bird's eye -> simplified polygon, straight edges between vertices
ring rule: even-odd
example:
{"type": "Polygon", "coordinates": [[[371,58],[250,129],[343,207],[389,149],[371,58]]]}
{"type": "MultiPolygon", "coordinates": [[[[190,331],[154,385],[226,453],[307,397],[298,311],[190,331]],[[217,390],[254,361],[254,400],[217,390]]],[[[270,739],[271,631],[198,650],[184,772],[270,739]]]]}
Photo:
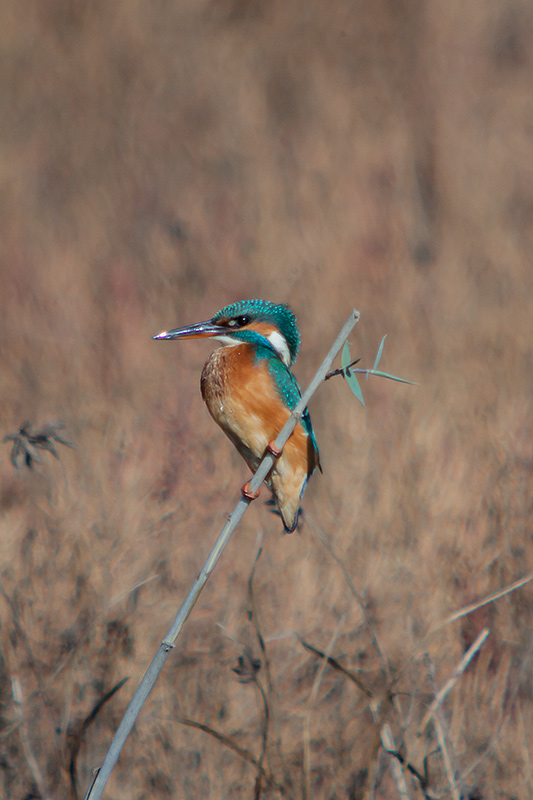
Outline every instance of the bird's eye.
{"type": "Polygon", "coordinates": [[[227,322],[228,327],[236,328],[245,326],[250,322],[250,318],[246,315],[242,315],[231,319],[227,322]]]}

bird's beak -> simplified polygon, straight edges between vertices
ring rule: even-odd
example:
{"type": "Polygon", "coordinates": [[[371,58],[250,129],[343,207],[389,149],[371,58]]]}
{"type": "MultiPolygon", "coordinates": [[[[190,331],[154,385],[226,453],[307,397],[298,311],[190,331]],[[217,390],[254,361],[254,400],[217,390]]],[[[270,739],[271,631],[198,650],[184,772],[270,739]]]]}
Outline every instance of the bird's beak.
{"type": "Polygon", "coordinates": [[[158,340],[164,339],[193,338],[197,338],[212,337],[227,334],[227,329],[221,326],[214,324],[210,320],[192,325],[179,328],[168,331],[164,331],[151,338],[158,340]]]}

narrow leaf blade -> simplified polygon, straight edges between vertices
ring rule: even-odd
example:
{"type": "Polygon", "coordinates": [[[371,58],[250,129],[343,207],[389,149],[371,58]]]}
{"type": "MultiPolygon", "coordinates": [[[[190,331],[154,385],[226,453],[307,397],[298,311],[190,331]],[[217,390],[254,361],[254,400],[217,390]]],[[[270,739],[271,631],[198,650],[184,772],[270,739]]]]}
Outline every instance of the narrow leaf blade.
{"type": "Polygon", "coordinates": [[[394,381],[411,385],[420,385],[416,382],[405,379],[378,370],[372,369],[374,370],[368,370],[368,374],[370,374],[389,379],[394,381]]]}
{"type": "Polygon", "coordinates": [[[373,370],[377,370],[377,368],[382,356],[384,344],[387,334],[385,334],[382,339],[377,353],[374,365],[373,370]]]}
{"type": "Polygon", "coordinates": [[[348,384],[350,388],[356,397],[361,403],[364,407],[365,404],[360,386],[358,381],[354,373],[350,371],[350,374],[345,376],[348,384]]]}
{"type": "Polygon", "coordinates": [[[341,358],[341,365],[344,371],[344,376],[351,390],[364,407],[365,404],[359,383],[355,375],[352,370],[354,368],[348,368],[351,362],[351,356],[348,341],[346,341],[343,347],[341,358]]]}
{"type": "Polygon", "coordinates": [[[346,341],[344,345],[342,350],[341,361],[341,365],[344,370],[350,363],[351,361],[350,349],[348,341],[346,341]]]}

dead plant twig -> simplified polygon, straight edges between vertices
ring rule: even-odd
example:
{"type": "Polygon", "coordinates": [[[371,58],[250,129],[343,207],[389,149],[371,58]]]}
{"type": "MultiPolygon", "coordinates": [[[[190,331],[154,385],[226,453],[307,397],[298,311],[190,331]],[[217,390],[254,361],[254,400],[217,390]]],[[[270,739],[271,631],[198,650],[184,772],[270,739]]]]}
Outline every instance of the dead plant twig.
{"type": "Polygon", "coordinates": [[[401,755],[398,751],[385,751],[391,756],[398,760],[403,767],[417,780],[425,800],[434,800],[433,796],[427,792],[428,782],[427,757],[424,760],[424,775],[401,755]]]}
{"type": "Polygon", "coordinates": [[[102,708],[122,687],[129,679],[129,677],[125,677],[101,697],[94,706],[90,713],[83,721],[78,732],[72,736],[70,748],[69,771],[71,786],[74,796],[78,798],[77,769],[77,758],[87,730],[102,708]]]}
{"type": "Polygon", "coordinates": [[[18,469],[23,465],[32,470],[35,463],[40,463],[36,453],[42,449],[49,452],[58,460],[59,455],[55,446],[56,443],[72,448],[72,444],[65,439],[60,432],[65,428],[64,424],[59,422],[46,423],[41,430],[31,430],[31,423],[25,421],[17,433],[8,435],[3,438],[2,443],[11,442],[10,460],[14,467],[18,469]]]}
{"type": "Polygon", "coordinates": [[[48,711],[51,704],[48,698],[41,675],[37,667],[36,661],[33,655],[29,640],[22,625],[18,609],[18,603],[11,598],[0,584],[0,593],[4,599],[9,609],[15,629],[24,647],[30,668],[36,680],[40,695],[47,710],[48,711]]]}
{"type": "MultiPolygon", "coordinates": [[[[453,763],[454,759],[451,742],[449,742],[448,728],[443,708],[441,704],[437,703],[434,708],[433,716],[432,720],[439,748],[443,761],[445,771],[453,800],[460,800],[460,792],[456,777],[457,773],[453,763]]],[[[424,659],[427,669],[428,675],[433,692],[437,694],[436,687],[435,668],[428,654],[426,654],[424,659]]]]}
{"type": "Polygon", "coordinates": [[[346,616],[342,615],[339,620],[335,631],[329,643],[314,681],[304,716],[303,725],[303,793],[304,800],[308,800],[312,797],[311,786],[311,760],[310,739],[311,717],[317,697],[319,688],[328,662],[329,655],[332,651],[339,634],[340,629],[346,616]]]}
{"type": "MultiPolygon", "coordinates": [[[[388,687],[388,697],[397,714],[400,724],[401,735],[403,738],[404,723],[403,712],[399,698],[396,694],[392,694],[393,678],[388,662],[378,640],[377,635],[369,619],[362,599],[356,590],[350,577],[347,572],[343,563],[323,534],[311,525],[312,532],[330,554],[339,567],[348,587],[358,606],[381,665],[382,672],[388,687]]],[[[389,721],[382,724],[383,713],[379,714],[378,703],[372,696],[369,700],[369,707],[374,721],[377,726],[381,724],[380,737],[382,745],[385,751],[398,751],[389,721]]],[[[391,759],[391,767],[400,797],[408,798],[409,794],[407,784],[402,766],[397,760],[391,759]]]]}
{"type": "Polygon", "coordinates": [[[264,701],[275,729],[276,741],[276,749],[285,785],[289,782],[282,750],[281,734],[276,713],[275,690],[271,675],[269,658],[261,631],[255,602],[255,598],[253,584],[257,564],[262,553],[262,546],[259,546],[250,574],[248,584],[248,615],[249,621],[253,623],[256,635],[262,654],[266,677],[267,687],[267,696],[265,696],[264,701]]]}
{"type": "MultiPolygon", "coordinates": [[[[390,762],[393,776],[400,797],[409,799],[409,793],[402,763],[393,757],[390,762]]],[[[380,732],[383,749],[387,752],[396,752],[397,750],[390,724],[387,721],[382,727],[380,732]]]]}
{"type": "Polygon", "coordinates": [[[270,670],[270,665],[263,637],[259,625],[253,590],[253,581],[257,564],[262,553],[262,547],[259,547],[250,574],[248,582],[248,615],[249,621],[253,623],[256,635],[262,655],[269,693],[273,691],[273,685],[270,670]]]}
{"type": "Polygon", "coordinates": [[[266,752],[270,714],[268,701],[262,686],[258,678],[258,673],[261,667],[261,661],[253,657],[252,648],[246,647],[243,653],[239,656],[238,666],[232,670],[239,676],[239,682],[244,684],[249,683],[253,683],[256,687],[261,697],[263,709],[262,740],[262,746],[260,756],[258,762],[258,770],[256,778],[254,794],[255,800],[259,799],[261,792],[261,783],[263,775],[263,765],[266,752]]]}
{"type": "Polygon", "coordinates": [[[418,731],[418,737],[422,734],[429,721],[446,696],[451,690],[462,674],[474,656],[483,645],[490,633],[488,629],[484,629],[478,636],[475,641],[466,652],[453,671],[453,673],[443,686],[436,694],[430,706],[423,719],[418,731]]]}
{"type": "Polygon", "coordinates": [[[183,717],[178,717],[173,720],[184,725],[198,729],[215,739],[232,751],[245,761],[259,770],[266,780],[268,784],[272,786],[278,791],[282,791],[283,787],[276,783],[275,779],[252,753],[236,744],[230,737],[202,723],[183,717]]]}
{"type": "Polygon", "coordinates": [[[19,732],[23,751],[30,773],[42,799],[43,800],[51,800],[52,795],[35,756],[30,741],[25,720],[24,705],[24,700],[22,684],[18,677],[12,677],[11,682],[12,694],[15,711],[19,725],[19,732]]]}
{"type": "Polygon", "coordinates": [[[503,589],[493,593],[481,600],[467,606],[459,610],[448,617],[441,622],[429,631],[432,633],[449,624],[496,600],[520,588],[533,580],[533,572],[503,589]]]}
{"type": "Polygon", "coordinates": [[[336,659],[305,641],[296,633],[296,636],[301,645],[307,650],[322,659],[325,659],[329,666],[345,675],[350,680],[369,698],[373,697],[372,691],[352,672],[339,663],[336,659]]]}

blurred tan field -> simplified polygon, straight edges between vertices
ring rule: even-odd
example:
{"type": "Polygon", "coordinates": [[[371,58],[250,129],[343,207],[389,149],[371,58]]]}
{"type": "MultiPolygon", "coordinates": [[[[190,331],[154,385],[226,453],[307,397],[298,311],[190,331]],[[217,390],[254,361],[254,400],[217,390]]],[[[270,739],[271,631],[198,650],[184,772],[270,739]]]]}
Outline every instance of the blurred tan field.
{"type": "Polygon", "coordinates": [[[154,342],[150,337],[163,329],[207,319],[230,301],[255,297],[289,303],[297,314],[303,342],[295,373],[305,387],[354,306],[362,316],[350,339],[352,355],[371,368],[383,334],[387,334],[381,369],[420,382],[416,387],[375,379],[363,383],[364,409],[339,377],[321,386],[310,406],[324,470],[306,488],[302,531],[289,537],[261,499],[252,505],[223,555],[123,750],[105,798],[401,798],[401,782],[409,797],[528,800],[533,794],[533,581],[450,621],[451,616],[533,573],[533,266],[533,10],[526,0],[486,3],[233,0],[113,1],[7,0],[2,4],[0,92],[0,440],[30,422],[33,432],[53,423],[72,447],[56,442],[58,459],[43,449],[32,469],[11,464],[9,441],[0,450],[0,797],[81,799],[147,666],[248,478],[247,467],[206,413],[199,392],[199,374],[212,345],[204,342],[154,342]],[[490,634],[421,734],[420,725],[435,695],[484,628],[490,634]],[[257,676],[270,712],[261,783],[257,780],[265,723],[260,688],[231,671],[246,654],[262,662],[257,676]],[[263,549],[252,578],[254,618],[250,619],[249,579],[260,542],[263,549]],[[391,732],[397,756],[379,746],[382,730],[391,732]],[[451,769],[439,749],[439,729],[444,737],[451,769]],[[130,679],[98,708],[98,704],[126,676],[130,679]]]}

